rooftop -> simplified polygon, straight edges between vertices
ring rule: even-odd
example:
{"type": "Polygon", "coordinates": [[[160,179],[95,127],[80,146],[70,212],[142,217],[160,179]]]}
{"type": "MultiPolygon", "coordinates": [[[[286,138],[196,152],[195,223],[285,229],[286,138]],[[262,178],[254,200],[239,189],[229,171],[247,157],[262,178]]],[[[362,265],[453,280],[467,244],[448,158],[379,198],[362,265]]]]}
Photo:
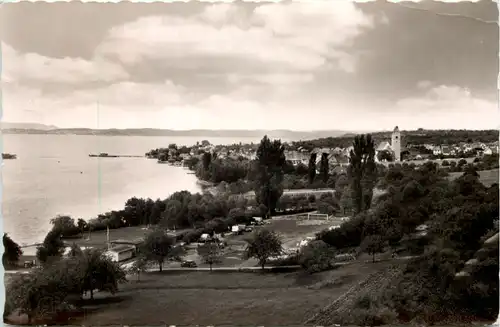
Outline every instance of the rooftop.
{"type": "Polygon", "coordinates": [[[138,239],[127,240],[123,239],[119,239],[110,241],[110,243],[115,244],[129,244],[138,245],[144,242],[144,239],[142,238],[136,238],[138,239]]]}

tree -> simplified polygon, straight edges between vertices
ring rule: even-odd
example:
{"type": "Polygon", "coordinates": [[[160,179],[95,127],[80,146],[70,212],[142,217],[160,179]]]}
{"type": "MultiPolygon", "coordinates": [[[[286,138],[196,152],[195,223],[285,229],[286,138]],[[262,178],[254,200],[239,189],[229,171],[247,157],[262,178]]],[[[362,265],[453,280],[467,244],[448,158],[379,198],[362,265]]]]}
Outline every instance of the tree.
{"type": "Polygon", "coordinates": [[[379,235],[370,235],[366,237],[365,237],[362,242],[360,246],[360,250],[369,254],[372,255],[372,261],[375,262],[375,254],[383,252],[384,248],[385,242],[383,237],[379,235]]]}
{"type": "Polygon", "coordinates": [[[83,234],[85,230],[86,229],[88,228],[88,224],[87,223],[84,219],[80,218],[77,221],[77,226],[81,233],[83,234]]]}
{"type": "Polygon", "coordinates": [[[311,153],[308,165],[308,172],[309,184],[312,184],[314,181],[316,174],[316,167],[317,153],[313,153],[315,152],[311,153]]]}
{"type": "Polygon", "coordinates": [[[174,250],[175,239],[172,237],[167,235],[164,231],[160,230],[156,230],[149,233],[146,237],[145,241],[140,249],[140,253],[148,260],[157,262],[159,266],[160,272],[162,272],[163,264],[166,259],[173,256],[175,251],[174,250]]]}
{"type": "Polygon", "coordinates": [[[210,265],[210,271],[212,271],[212,265],[218,263],[222,262],[222,250],[219,245],[217,241],[210,241],[198,246],[197,249],[198,255],[203,258],[203,262],[210,265]]]}
{"type": "Polygon", "coordinates": [[[255,185],[255,191],[257,202],[266,206],[268,210],[268,218],[275,213],[276,206],[279,199],[283,193],[283,181],[284,169],[286,161],[284,153],[285,149],[280,140],[271,141],[267,136],[263,137],[257,150],[256,160],[257,166],[257,179],[255,185]]]}
{"type": "Polygon", "coordinates": [[[16,265],[20,258],[23,253],[23,252],[18,244],[11,239],[6,233],[4,233],[3,238],[4,254],[3,252],[2,260],[4,267],[10,267],[16,265]]]}
{"type": "Polygon", "coordinates": [[[208,171],[209,168],[212,160],[212,154],[209,152],[205,152],[202,156],[202,166],[204,171],[208,171]]]}
{"type": "Polygon", "coordinates": [[[17,309],[26,314],[30,322],[34,318],[54,315],[63,309],[69,295],[82,295],[84,291],[97,289],[101,291],[109,291],[113,293],[117,290],[118,284],[125,281],[125,275],[117,263],[112,262],[98,251],[94,250],[86,250],[82,254],[57,261],[50,265],[32,270],[26,274],[15,275],[12,282],[7,284],[6,303],[4,316],[17,309]]]}
{"type": "Polygon", "coordinates": [[[91,299],[93,300],[93,291],[96,290],[109,292],[113,294],[118,290],[118,284],[126,281],[126,273],[120,266],[118,263],[111,261],[111,259],[104,255],[102,251],[93,249],[85,249],[81,255],[74,257],[75,262],[78,268],[78,279],[82,281],[80,292],[85,292],[89,291],[91,299]]]}
{"type": "Polygon", "coordinates": [[[359,213],[370,208],[376,176],[376,167],[374,159],[375,154],[374,143],[370,134],[365,135],[363,134],[355,137],[352,150],[350,152],[350,162],[348,172],[351,182],[351,187],[353,195],[354,205],[356,213],[359,213]]]}
{"type": "Polygon", "coordinates": [[[342,209],[343,214],[345,215],[347,210],[352,210],[353,205],[352,192],[351,188],[349,186],[345,186],[344,189],[339,192],[340,195],[339,204],[342,209]]]}
{"type": "Polygon", "coordinates": [[[74,219],[69,216],[57,216],[50,221],[53,226],[53,230],[57,230],[60,231],[60,232],[63,237],[72,236],[76,234],[78,234],[79,230],[75,223],[74,219]]]}
{"type": "Polygon", "coordinates": [[[160,152],[158,156],[158,161],[163,162],[164,162],[168,161],[169,157],[169,153],[167,149],[166,151],[160,152]]]}
{"type": "Polygon", "coordinates": [[[303,176],[307,174],[308,172],[308,167],[301,163],[300,163],[296,166],[295,170],[295,174],[301,176],[303,176]]]}
{"type": "Polygon", "coordinates": [[[143,255],[139,255],[136,259],[131,268],[130,269],[131,272],[136,274],[137,278],[137,281],[140,281],[140,275],[141,273],[146,271],[148,266],[148,261],[143,255]]]}
{"type": "Polygon", "coordinates": [[[183,210],[183,206],[181,202],[175,199],[169,198],[165,204],[165,209],[162,215],[162,222],[161,220],[162,225],[170,229],[174,229],[181,224],[179,224],[182,217],[183,210]]]}
{"type": "Polygon", "coordinates": [[[320,165],[320,174],[321,178],[324,183],[327,183],[329,178],[329,166],[328,155],[327,153],[323,153],[321,158],[320,165]]]}
{"type": "Polygon", "coordinates": [[[17,274],[13,276],[12,281],[6,284],[6,299],[4,315],[5,316],[11,313],[15,310],[19,310],[20,313],[28,315],[28,323],[32,322],[34,318],[56,313],[56,309],[64,300],[67,296],[68,292],[62,281],[64,280],[66,276],[62,276],[56,273],[55,269],[45,270],[38,269],[27,274],[17,274]]]}
{"type": "Polygon", "coordinates": [[[61,238],[62,236],[60,229],[55,230],[53,229],[47,234],[41,246],[38,247],[36,257],[43,263],[45,263],[51,259],[55,259],[61,257],[64,252],[65,247],[64,243],[61,238]]]}
{"type": "Polygon", "coordinates": [[[273,256],[279,256],[282,252],[282,243],[279,235],[274,232],[267,229],[261,229],[254,232],[250,239],[246,239],[247,245],[245,252],[246,258],[256,258],[264,271],[264,266],[268,259],[273,256]]]}
{"type": "Polygon", "coordinates": [[[386,150],[382,150],[377,153],[377,158],[379,161],[383,161],[392,162],[394,161],[394,153],[390,151],[386,150]]]}

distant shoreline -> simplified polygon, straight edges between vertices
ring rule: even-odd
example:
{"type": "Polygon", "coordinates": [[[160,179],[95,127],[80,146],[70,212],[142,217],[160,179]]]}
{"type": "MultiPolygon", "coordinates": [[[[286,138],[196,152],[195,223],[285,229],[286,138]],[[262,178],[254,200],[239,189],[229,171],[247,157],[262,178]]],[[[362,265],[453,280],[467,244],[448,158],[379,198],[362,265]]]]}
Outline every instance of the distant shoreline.
{"type": "Polygon", "coordinates": [[[274,138],[294,139],[298,140],[311,139],[326,137],[338,137],[353,133],[342,131],[306,131],[308,132],[285,130],[206,130],[202,129],[198,130],[179,130],[157,129],[105,129],[99,130],[82,128],[54,129],[43,130],[39,129],[7,128],[2,130],[2,134],[27,135],[69,135],[112,136],[128,136],[185,137],[197,137],[204,138],[209,137],[232,138],[260,138],[264,135],[274,138]]]}

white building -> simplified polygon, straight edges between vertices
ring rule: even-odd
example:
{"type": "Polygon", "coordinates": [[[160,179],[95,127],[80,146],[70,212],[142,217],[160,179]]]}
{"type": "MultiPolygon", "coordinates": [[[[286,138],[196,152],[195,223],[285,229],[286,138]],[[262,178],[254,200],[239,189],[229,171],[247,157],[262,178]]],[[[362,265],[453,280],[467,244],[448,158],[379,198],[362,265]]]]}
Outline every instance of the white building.
{"type": "Polygon", "coordinates": [[[119,245],[110,249],[104,253],[107,256],[113,261],[116,262],[120,262],[129,259],[133,257],[136,251],[135,252],[135,247],[132,245],[119,245]]]}

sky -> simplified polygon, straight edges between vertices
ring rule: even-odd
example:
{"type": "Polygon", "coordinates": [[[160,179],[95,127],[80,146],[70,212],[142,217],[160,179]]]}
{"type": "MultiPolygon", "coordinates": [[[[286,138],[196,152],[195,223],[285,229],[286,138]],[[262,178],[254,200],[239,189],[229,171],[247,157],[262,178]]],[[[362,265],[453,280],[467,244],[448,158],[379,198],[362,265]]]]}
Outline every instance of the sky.
{"type": "Polygon", "coordinates": [[[2,48],[2,93],[3,121],[47,124],[60,127],[198,129],[261,129],[370,131],[391,129],[397,125],[402,129],[486,129],[499,127],[497,79],[498,75],[498,10],[495,2],[483,0],[478,2],[444,2],[430,1],[390,3],[384,2],[316,1],[263,3],[245,2],[219,3],[213,2],[141,3],[22,2],[2,5],[0,21],[2,48]]]}

